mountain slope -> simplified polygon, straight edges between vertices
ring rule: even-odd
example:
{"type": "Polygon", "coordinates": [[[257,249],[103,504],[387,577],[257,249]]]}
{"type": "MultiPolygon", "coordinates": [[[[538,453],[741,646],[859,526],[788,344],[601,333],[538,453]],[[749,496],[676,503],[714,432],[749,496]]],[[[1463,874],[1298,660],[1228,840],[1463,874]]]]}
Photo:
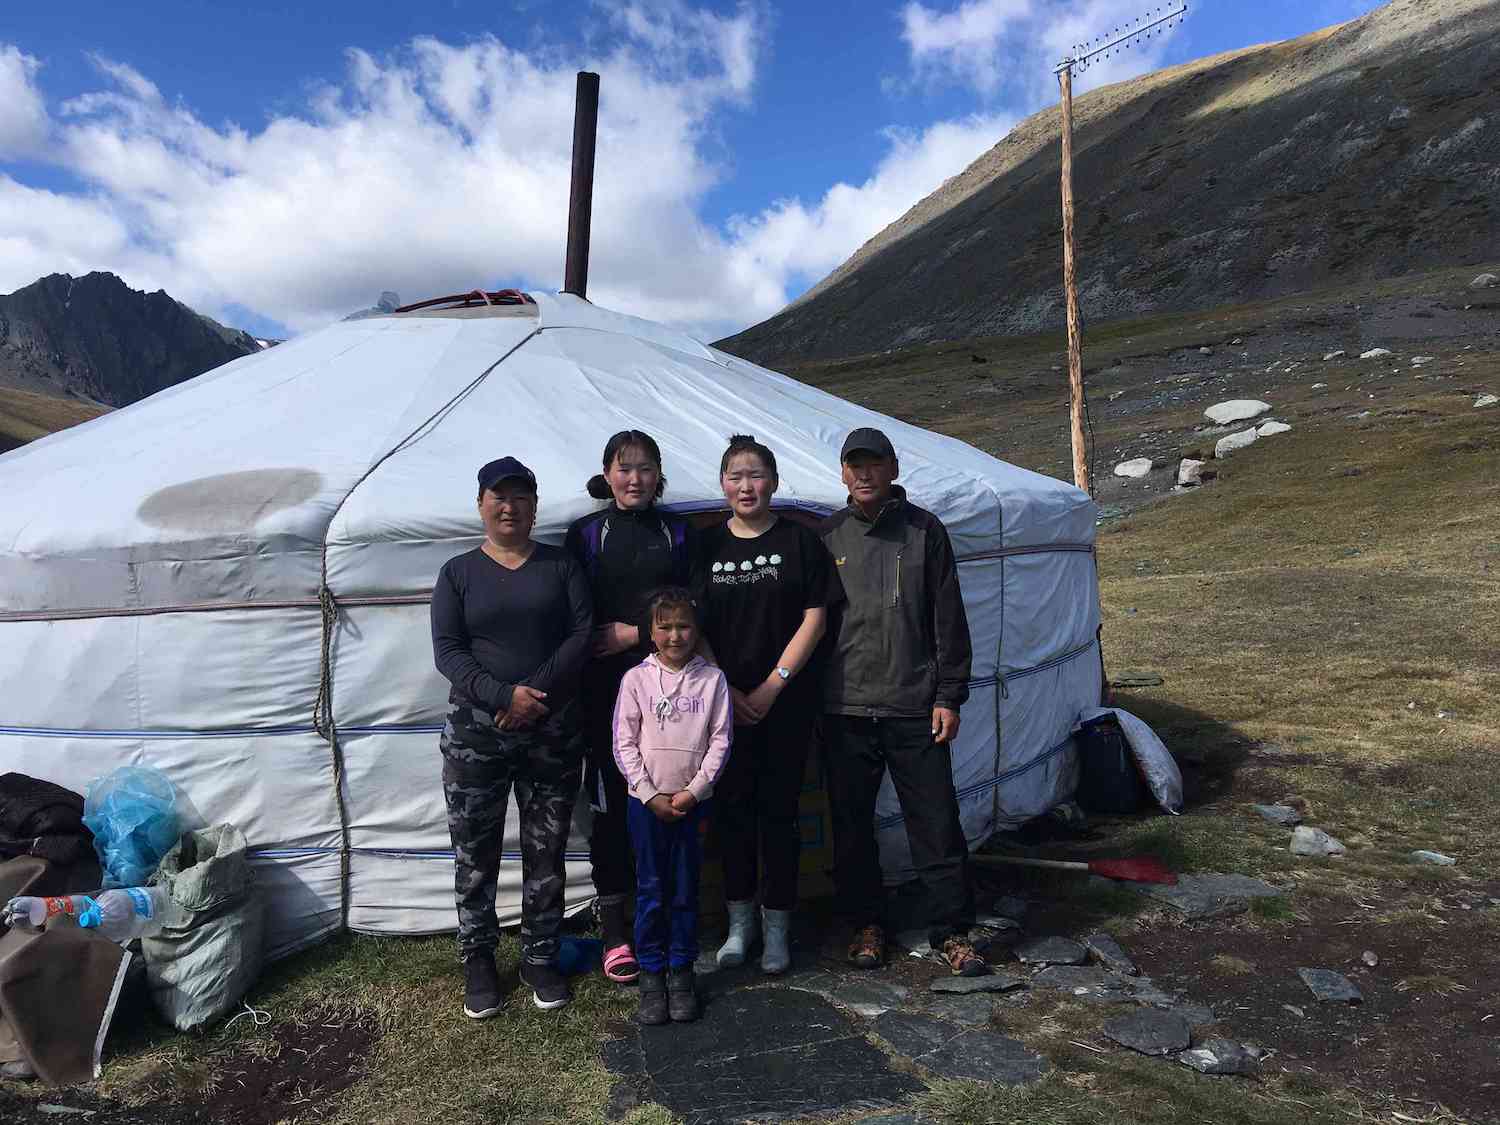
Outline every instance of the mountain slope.
{"type": "Polygon", "coordinates": [[[124,406],[236,358],[261,350],[259,343],[245,332],[225,327],[160,291],[149,294],[131,288],[113,274],[96,272],[77,279],[57,273],[0,298],[0,385],[36,393],[90,400],[112,406],[124,406]]]}
{"type": "MultiPolygon", "coordinates": [[[[1397,276],[1414,270],[1494,259],[1500,218],[1500,120],[1492,96],[1500,75],[1500,0],[1395,0],[1365,17],[1297,39],[1218,55],[1091,92],[1075,100],[1075,174],[1080,298],[1085,319],[1103,319],[1278,296],[1340,281],[1397,276]]],[[[1020,123],[1011,134],[862,247],[831,275],[775,317],[720,342],[720,347],[759,362],[844,356],[922,342],[1043,330],[1063,323],[1059,159],[1060,111],[1054,106],[1020,123]]]]}

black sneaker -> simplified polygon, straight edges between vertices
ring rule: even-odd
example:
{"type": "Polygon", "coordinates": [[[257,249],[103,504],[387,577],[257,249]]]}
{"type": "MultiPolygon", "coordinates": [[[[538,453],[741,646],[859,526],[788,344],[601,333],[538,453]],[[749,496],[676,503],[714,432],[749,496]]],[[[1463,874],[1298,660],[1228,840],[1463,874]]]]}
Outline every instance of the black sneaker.
{"type": "Polygon", "coordinates": [[[550,1010],[566,1005],[572,998],[571,990],[564,975],[552,964],[536,964],[523,961],[519,973],[522,983],[533,989],[536,1008],[550,1010]]]}
{"type": "Polygon", "coordinates": [[[694,969],[690,966],[670,969],[666,981],[668,1007],[670,1019],[675,1022],[690,1022],[698,1019],[700,1015],[700,1006],[695,988],[694,969]]]}
{"type": "Polygon", "coordinates": [[[484,1019],[492,1017],[500,1011],[503,1005],[498,975],[493,954],[488,952],[471,954],[463,960],[465,983],[464,1010],[466,1016],[473,1019],[484,1019]]]}
{"type": "Polygon", "coordinates": [[[665,976],[659,972],[652,972],[642,969],[638,978],[639,1003],[637,1021],[644,1025],[659,1025],[667,1023],[669,1019],[669,1004],[665,976]]]}

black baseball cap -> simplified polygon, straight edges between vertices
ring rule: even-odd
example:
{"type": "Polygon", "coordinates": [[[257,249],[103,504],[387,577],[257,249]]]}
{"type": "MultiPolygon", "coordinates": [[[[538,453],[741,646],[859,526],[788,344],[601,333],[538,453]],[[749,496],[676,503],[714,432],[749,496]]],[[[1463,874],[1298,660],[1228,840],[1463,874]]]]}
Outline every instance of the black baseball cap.
{"type": "Polygon", "coordinates": [[[852,430],[844,441],[840,457],[841,462],[847,461],[851,455],[857,452],[868,452],[884,458],[896,459],[895,451],[889,439],[881,430],[871,427],[863,427],[852,430]]]}
{"type": "Polygon", "coordinates": [[[537,492],[537,483],[534,473],[517,459],[509,455],[487,463],[478,470],[477,477],[481,490],[490,489],[502,481],[509,479],[519,479],[527,485],[532,493],[537,492]]]}

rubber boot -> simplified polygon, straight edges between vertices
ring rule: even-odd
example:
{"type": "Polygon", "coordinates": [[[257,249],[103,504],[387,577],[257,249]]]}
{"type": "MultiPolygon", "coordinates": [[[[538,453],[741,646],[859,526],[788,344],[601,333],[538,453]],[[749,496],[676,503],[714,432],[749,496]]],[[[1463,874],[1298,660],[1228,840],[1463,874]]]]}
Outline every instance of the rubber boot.
{"type": "Polygon", "coordinates": [[[637,1020],[640,1024],[651,1026],[664,1024],[669,1021],[669,1000],[666,985],[666,979],[664,973],[641,970],[638,980],[638,1006],[637,1020]]]}
{"type": "Polygon", "coordinates": [[[737,902],[727,902],[730,923],[728,937],[716,956],[717,963],[722,968],[736,967],[744,963],[750,947],[759,936],[755,903],[751,901],[737,902]]]}
{"type": "Polygon", "coordinates": [[[764,946],[760,963],[762,971],[771,974],[783,973],[790,967],[789,932],[791,917],[791,911],[764,909],[763,914],[764,946]]]}
{"type": "Polygon", "coordinates": [[[666,982],[669,1016],[673,1022],[690,1022],[698,1019],[700,1015],[700,1007],[696,992],[693,966],[669,969],[666,982]]]}

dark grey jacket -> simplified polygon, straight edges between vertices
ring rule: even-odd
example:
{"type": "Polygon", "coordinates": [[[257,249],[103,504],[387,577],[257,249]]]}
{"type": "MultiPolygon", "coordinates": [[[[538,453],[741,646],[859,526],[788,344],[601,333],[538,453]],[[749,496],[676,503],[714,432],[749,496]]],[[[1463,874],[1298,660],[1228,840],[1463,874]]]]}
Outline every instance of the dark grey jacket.
{"type": "Polygon", "coordinates": [[[946,529],[937,517],[906,500],[904,490],[895,487],[892,498],[872,522],[853,503],[824,521],[818,531],[834,558],[846,599],[831,611],[824,711],[837,714],[882,717],[927,717],[936,704],[957,708],[967,699],[971,667],[971,641],[952,548],[946,529]]]}

